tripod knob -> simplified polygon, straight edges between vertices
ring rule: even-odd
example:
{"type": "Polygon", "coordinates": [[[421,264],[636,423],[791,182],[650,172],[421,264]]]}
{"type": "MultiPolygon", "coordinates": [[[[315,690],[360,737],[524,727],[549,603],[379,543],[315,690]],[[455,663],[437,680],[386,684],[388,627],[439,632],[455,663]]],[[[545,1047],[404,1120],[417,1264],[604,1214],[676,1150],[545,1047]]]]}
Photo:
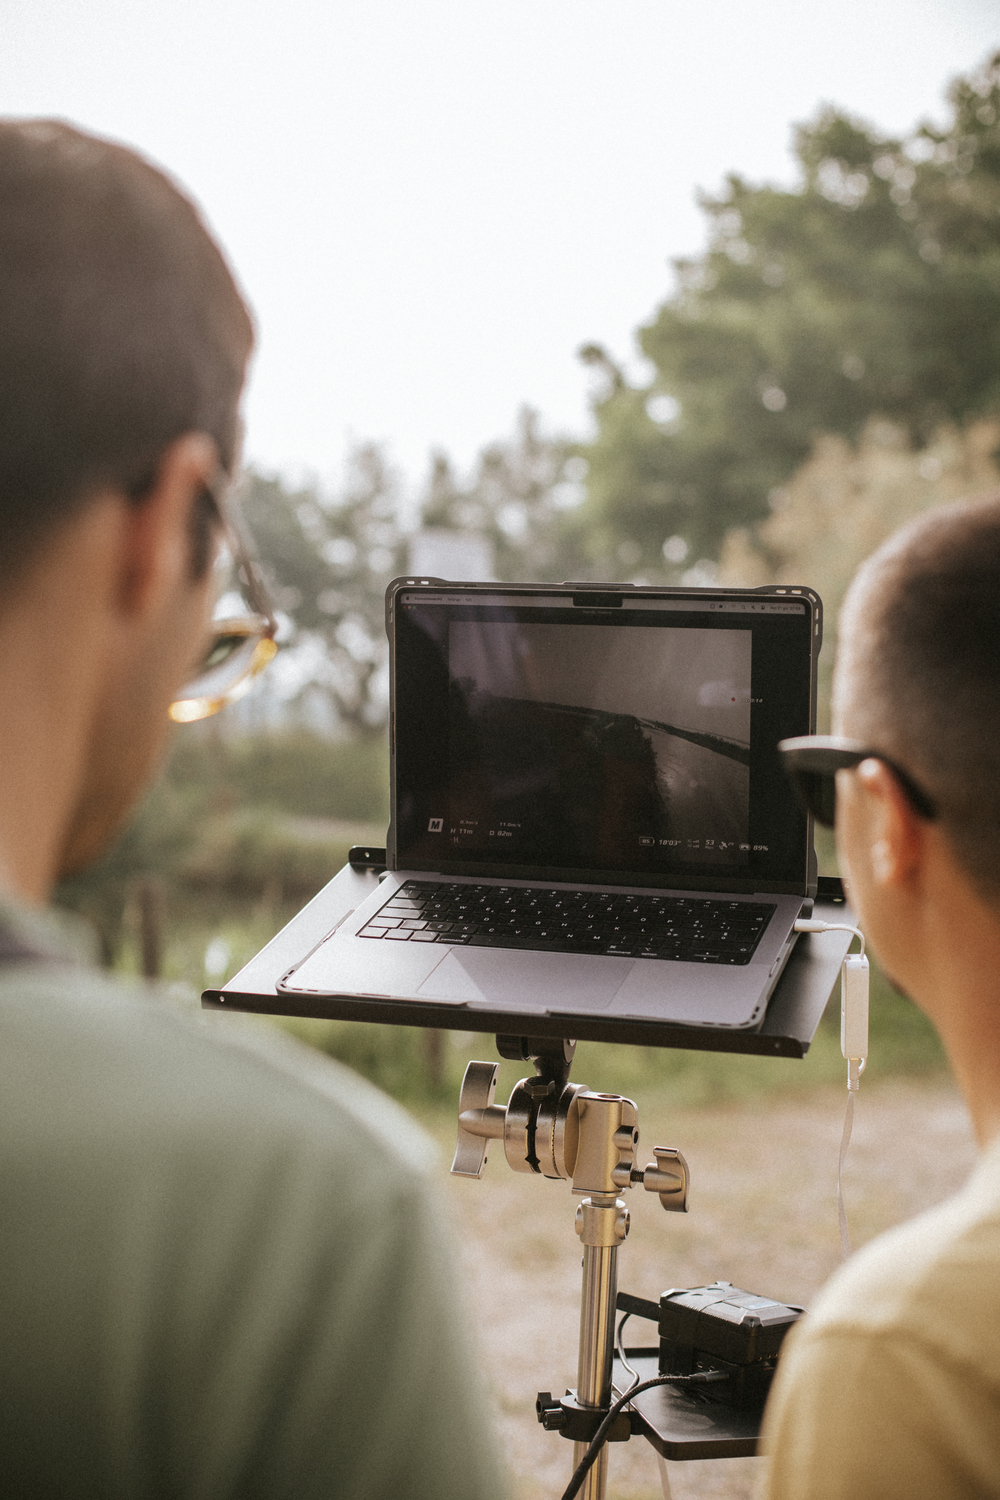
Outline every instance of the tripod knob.
{"type": "Polygon", "coordinates": [[[485,1167],[490,1139],[503,1138],[507,1108],[493,1105],[500,1065],[472,1060],[467,1066],[461,1089],[459,1105],[459,1126],[455,1153],[451,1169],[452,1174],[480,1178],[485,1167]]]}
{"type": "Polygon", "coordinates": [[[646,1191],[657,1193],[663,1208],[668,1211],[687,1212],[688,1208],[687,1199],[690,1181],[689,1169],[684,1157],[677,1148],[658,1148],[654,1149],[655,1161],[649,1164],[641,1171],[632,1171],[632,1181],[642,1184],[646,1191]]]}

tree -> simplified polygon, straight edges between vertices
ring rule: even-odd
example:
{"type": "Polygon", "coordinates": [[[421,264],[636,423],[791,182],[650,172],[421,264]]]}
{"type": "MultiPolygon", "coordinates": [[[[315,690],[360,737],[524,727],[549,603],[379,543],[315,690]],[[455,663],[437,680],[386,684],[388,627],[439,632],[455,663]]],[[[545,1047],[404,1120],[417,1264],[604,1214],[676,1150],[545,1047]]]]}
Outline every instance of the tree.
{"type": "Polygon", "coordinates": [[[589,496],[583,513],[596,551],[633,557],[645,572],[695,556],[715,557],[727,530],[766,517],[768,497],[806,459],[818,434],[829,431],[855,443],[869,421],[878,416],[899,425],[917,450],[945,423],[963,424],[1000,408],[1000,58],[1000,52],[949,88],[950,117],[943,129],[924,123],[900,141],[830,108],[796,132],[801,181],[791,190],[750,183],[732,174],[720,196],[701,200],[709,221],[708,249],[699,258],[676,262],[676,289],[640,333],[641,346],[657,373],[645,388],[631,387],[601,349],[589,345],[580,354],[604,373],[595,402],[598,437],[582,450],[590,464],[589,496]]]}
{"type": "Polygon", "coordinates": [[[249,471],[241,487],[240,503],[260,555],[261,566],[285,619],[286,651],[276,664],[276,678],[286,697],[322,719],[324,709],[333,726],[361,734],[383,725],[388,707],[387,656],[383,603],[385,585],[404,568],[404,540],[398,516],[398,485],[377,445],[359,446],[350,457],[347,482],[343,493],[330,499],[313,486],[291,491],[280,479],[249,471]]]}
{"type": "Polygon", "coordinates": [[[754,528],[733,528],[721,546],[719,582],[750,587],[764,583],[807,584],[817,589],[824,603],[824,638],[820,664],[819,724],[824,732],[828,727],[830,681],[836,649],[838,614],[848,586],[859,564],[896,530],[927,508],[995,491],[1000,478],[1000,419],[972,420],[962,428],[945,423],[922,449],[915,452],[906,427],[879,418],[868,423],[856,443],[829,433],[818,438],[809,456],[785,485],[773,493],[769,517],[754,528]]]}
{"type": "Polygon", "coordinates": [[[556,581],[585,576],[588,562],[578,518],[587,466],[570,441],[544,433],[537,412],[526,406],[519,412],[513,437],[490,444],[481,451],[471,481],[463,486],[444,453],[435,454],[421,507],[421,523],[424,527],[471,532],[490,541],[499,578],[508,581],[556,581]]]}

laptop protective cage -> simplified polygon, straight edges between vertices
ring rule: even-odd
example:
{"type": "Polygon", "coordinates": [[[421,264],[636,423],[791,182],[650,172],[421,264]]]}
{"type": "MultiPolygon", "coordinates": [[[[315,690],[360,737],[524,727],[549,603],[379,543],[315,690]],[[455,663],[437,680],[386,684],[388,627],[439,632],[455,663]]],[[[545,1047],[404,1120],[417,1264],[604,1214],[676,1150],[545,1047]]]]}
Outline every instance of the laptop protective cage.
{"type": "Polygon", "coordinates": [[[390,654],[391,819],[386,844],[390,870],[695,891],[764,891],[815,896],[817,876],[811,824],[795,803],[777,758],[778,739],[815,729],[818,657],[822,639],[822,605],[814,590],[799,586],[691,589],[619,584],[463,584],[405,577],[392,581],[385,596],[390,654]],[[726,812],[707,823],[687,791],[711,765],[726,812]],[[674,677],[665,695],[643,689],[665,661],[674,677]],[[602,680],[595,699],[573,684],[589,672],[602,680]]]}

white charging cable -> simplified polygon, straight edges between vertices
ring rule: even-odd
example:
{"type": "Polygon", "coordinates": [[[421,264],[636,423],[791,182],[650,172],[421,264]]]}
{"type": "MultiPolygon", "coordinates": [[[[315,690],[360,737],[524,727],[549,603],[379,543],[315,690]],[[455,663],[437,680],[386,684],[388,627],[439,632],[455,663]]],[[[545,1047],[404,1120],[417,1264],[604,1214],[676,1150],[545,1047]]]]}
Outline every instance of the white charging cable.
{"type": "Polygon", "coordinates": [[[816,933],[834,931],[847,931],[858,937],[861,943],[861,956],[864,956],[865,942],[864,934],[858,927],[847,923],[829,923],[817,919],[805,918],[798,918],[794,924],[794,931],[799,932],[812,932],[816,933]]]}
{"type": "Polygon", "coordinates": [[[848,1097],[838,1165],[838,1217],[842,1256],[846,1260],[851,1252],[848,1224],[843,1192],[843,1174],[853,1126],[855,1096],[859,1090],[860,1078],[865,1069],[868,1054],[870,966],[864,952],[865,942],[863,933],[855,926],[844,923],[827,923],[812,919],[801,919],[795,922],[795,930],[801,932],[848,931],[859,937],[861,944],[861,954],[845,956],[841,973],[841,1043],[842,1055],[848,1063],[848,1097]]]}

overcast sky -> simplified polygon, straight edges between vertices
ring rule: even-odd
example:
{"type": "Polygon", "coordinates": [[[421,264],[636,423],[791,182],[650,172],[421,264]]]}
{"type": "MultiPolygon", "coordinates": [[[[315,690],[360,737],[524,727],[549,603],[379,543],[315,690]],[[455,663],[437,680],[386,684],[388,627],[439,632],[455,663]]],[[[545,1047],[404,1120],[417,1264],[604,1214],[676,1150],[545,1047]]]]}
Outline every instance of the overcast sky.
{"type": "Polygon", "coordinates": [[[669,258],[699,249],[704,231],[694,192],[715,189],[730,168],[757,179],[791,181],[790,129],[826,99],[899,133],[928,113],[941,115],[943,86],[1000,43],[998,0],[495,0],[169,0],[0,0],[0,112],[56,115],[136,145],[178,176],[198,198],[227,249],[258,316],[261,338],[248,401],[248,456],[268,468],[333,479],[351,439],[381,439],[414,481],[436,445],[467,465],[480,445],[510,429],[519,403],[531,402],[552,428],[586,431],[588,377],[574,356],[581,342],[597,340],[627,357],[635,329],[670,289],[669,258]]]}

